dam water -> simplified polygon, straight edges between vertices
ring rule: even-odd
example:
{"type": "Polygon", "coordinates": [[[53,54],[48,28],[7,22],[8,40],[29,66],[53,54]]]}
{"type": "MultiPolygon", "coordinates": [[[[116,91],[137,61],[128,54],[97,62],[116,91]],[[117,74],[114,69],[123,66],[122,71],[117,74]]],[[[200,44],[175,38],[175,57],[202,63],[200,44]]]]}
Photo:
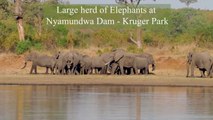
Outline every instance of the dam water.
{"type": "Polygon", "coordinates": [[[156,87],[134,86],[95,86],[73,85],[60,86],[50,85],[46,86],[32,85],[34,86],[11,85],[5,86],[0,86],[0,120],[213,120],[213,87],[156,87]]]}

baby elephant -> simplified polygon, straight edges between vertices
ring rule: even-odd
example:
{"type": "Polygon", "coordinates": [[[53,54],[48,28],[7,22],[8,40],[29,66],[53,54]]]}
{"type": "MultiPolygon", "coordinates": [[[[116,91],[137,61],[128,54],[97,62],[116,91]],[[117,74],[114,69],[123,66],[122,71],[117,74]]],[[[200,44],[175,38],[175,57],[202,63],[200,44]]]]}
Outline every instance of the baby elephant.
{"type": "Polygon", "coordinates": [[[148,74],[149,69],[148,71],[149,67],[149,63],[147,58],[135,57],[134,62],[134,66],[133,66],[135,69],[136,74],[138,74],[138,68],[140,71],[144,71],[141,73],[147,74],[148,74]]]}
{"type": "Polygon", "coordinates": [[[51,70],[52,75],[54,73],[54,69],[56,62],[57,56],[53,56],[41,55],[37,53],[33,52],[34,53],[31,53],[25,57],[25,63],[24,67],[21,68],[24,69],[26,67],[27,63],[27,61],[31,61],[32,62],[31,71],[30,69],[30,74],[34,73],[33,72],[33,70],[36,75],[37,73],[37,66],[44,67],[46,67],[46,74],[48,74],[48,69],[52,69],[51,70]]]}

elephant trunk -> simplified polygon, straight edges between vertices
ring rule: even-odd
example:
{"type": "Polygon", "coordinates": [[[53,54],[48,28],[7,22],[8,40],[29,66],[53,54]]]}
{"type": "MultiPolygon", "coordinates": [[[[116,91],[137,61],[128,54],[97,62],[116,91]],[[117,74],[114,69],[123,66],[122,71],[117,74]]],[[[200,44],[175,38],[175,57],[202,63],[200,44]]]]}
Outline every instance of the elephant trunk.
{"type": "Polygon", "coordinates": [[[152,71],[154,71],[156,67],[156,65],[154,64],[152,64],[152,71]]]}
{"type": "Polygon", "coordinates": [[[26,67],[27,63],[27,61],[25,61],[25,63],[23,67],[20,69],[24,69],[26,67]]]}

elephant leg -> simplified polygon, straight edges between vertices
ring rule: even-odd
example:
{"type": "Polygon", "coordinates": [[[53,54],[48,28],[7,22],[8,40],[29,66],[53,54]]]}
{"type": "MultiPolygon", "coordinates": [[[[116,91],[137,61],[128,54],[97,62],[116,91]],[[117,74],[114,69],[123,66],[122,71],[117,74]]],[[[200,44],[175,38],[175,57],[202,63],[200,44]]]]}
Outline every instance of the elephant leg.
{"type": "Polygon", "coordinates": [[[138,69],[137,68],[133,68],[133,70],[134,74],[138,75],[138,69]]]}
{"type": "Polygon", "coordinates": [[[145,67],[144,74],[147,75],[148,73],[148,69],[149,68],[145,67]]]}
{"type": "Polygon", "coordinates": [[[86,69],[83,69],[82,72],[83,75],[86,74],[86,69]]]}
{"type": "Polygon", "coordinates": [[[205,72],[202,68],[200,71],[201,75],[201,77],[205,77],[205,72]]]}
{"type": "Polygon", "coordinates": [[[34,65],[31,66],[30,74],[32,74],[34,69],[34,65]]]}
{"type": "Polygon", "coordinates": [[[36,65],[34,66],[35,74],[37,74],[37,66],[36,65]]]}
{"type": "Polygon", "coordinates": [[[209,73],[209,77],[212,78],[212,67],[211,65],[208,75],[209,73]]]}
{"type": "Polygon", "coordinates": [[[191,77],[194,77],[194,65],[191,65],[191,77]]]}
{"type": "Polygon", "coordinates": [[[80,74],[77,68],[75,66],[74,70],[74,74],[79,75],[80,74]]]}
{"type": "Polygon", "coordinates": [[[125,74],[124,73],[124,69],[123,66],[119,66],[120,68],[121,75],[125,74]]]}
{"type": "Polygon", "coordinates": [[[133,72],[137,72],[133,70],[135,69],[131,69],[130,73],[131,75],[135,73],[133,72]]]}
{"type": "Polygon", "coordinates": [[[212,74],[211,76],[212,70],[212,66],[209,66],[209,68],[207,68],[207,77],[210,77],[211,79],[212,74]]]}
{"type": "Polygon", "coordinates": [[[187,63],[186,68],[187,68],[187,72],[186,77],[189,77],[189,63],[187,63]]]}
{"type": "Polygon", "coordinates": [[[151,73],[149,71],[149,66],[147,69],[147,74],[151,73]]]}
{"type": "Polygon", "coordinates": [[[92,68],[89,68],[88,70],[88,74],[92,74],[92,68]]]}
{"type": "Polygon", "coordinates": [[[116,66],[118,65],[114,63],[113,65],[112,63],[111,74],[115,74],[116,71],[118,66],[116,66]]]}
{"type": "Polygon", "coordinates": [[[101,74],[105,74],[106,72],[105,73],[106,67],[105,66],[101,68],[100,73],[101,74]]]}
{"type": "Polygon", "coordinates": [[[46,67],[46,72],[44,73],[48,74],[48,69],[50,68],[46,67]]]}
{"type": "Polygon", "coordinates": [[[140,69],[139,72],[141,74],[143,74],[143,69],[140,69]]]}
{"type": "Polygon", "coordinates": [[[51,72],[51,74],[54,74],[54,68],[50,68],[51,72]]]}

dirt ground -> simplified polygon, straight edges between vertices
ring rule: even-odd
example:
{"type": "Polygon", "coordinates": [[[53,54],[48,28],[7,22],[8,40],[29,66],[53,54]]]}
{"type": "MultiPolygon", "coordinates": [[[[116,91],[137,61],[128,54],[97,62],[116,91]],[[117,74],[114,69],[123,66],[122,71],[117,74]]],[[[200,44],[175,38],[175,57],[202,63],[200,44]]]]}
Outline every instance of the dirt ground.
{"type": "MultiPolygon", "coordinates": [[[[140,75],[133,75],[129,76],[125,75],[121,76],[112,75],[83,75],[79,76],[63,75],[46,75],[42,74],[36,75],[29,75],[31,65],[30,61],[25,69],[21,69],[24,64],[24,55],[18,55],[10,53],[0,53],[0,84],[101,84],[124,85],[152,85],[187,86],[213,86],[213,79],[208,78],[202,79],[204,78],[186,78],[186,54],[182,52],[187,50],[185,49],[189,49],[189,45],[188,47],[176,48],[165,48],[161,49],[157,48],[153,51],[153,48],[146,48],[145,52],[152,53],[156,62],[156,70],[152,72],[155,75],[146,75],[148,76],[140,75]]],[[[38,73],[45,73],[45,68],[38,67],[38,73]]],[[[198,76],[200,75],[198,70],[196,70],[194,74],[198,76]]],[[[96,53],[86,52],[94,55],[96,53]]]]}

